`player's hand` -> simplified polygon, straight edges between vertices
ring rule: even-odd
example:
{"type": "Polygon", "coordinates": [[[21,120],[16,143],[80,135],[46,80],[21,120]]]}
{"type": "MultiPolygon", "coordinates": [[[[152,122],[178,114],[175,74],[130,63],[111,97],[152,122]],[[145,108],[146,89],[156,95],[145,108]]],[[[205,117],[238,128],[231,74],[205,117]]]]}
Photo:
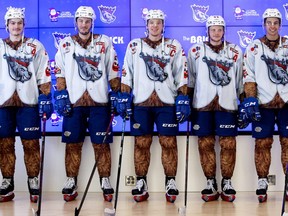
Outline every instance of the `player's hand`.
{"type": "Polygon", "coordinates": [[[119,95],[118,97],[118,92],[112,91],[110,91],[108,97],[109,95],[109,100],[111,112],[111,115],[113,112],[115,116],[118,116],[119,114],[117,111],[117,106],[119,95]]]}
{"type": "Polygon", "coordinates": [[[130,93],[127,93],[123,92],[118,94],[117,107],[117,111],[122,118],[129,118],[132,114],[132,97],[130,93]]]}
{"type": "Polygon", "coordinates": [[[42,94],[40,94],[38,98],[38,103],[39,115],[42,119],[44,117],[44,113],[46,114],[46,118],[49,119],[51,116],[54,110],[53,107],[52,99],[51,94],[50,92],[48,95],[42,94]]]}
{"type": "Polygon", "coordinates": [[[59,115],[64,116],[69,116],[71,114],[72,110],[71,103],[69,97],[68,91],[66,90],[63,90],[59,91],[55,91],[54,96],[55,102],[55,106],[54,104],[55,109],[59,115]]]}
{"type": "Polygon", "coordinates": [[[176,118],[179,123],[182,123],[188,120],[191,113],[190,100],[189,96],[187,95],[178,95],[176,98],[175,104],[176,106],[176,118]]]}
{"type": "Polygon", "coordinates": [[[259,108],[258,100],[254,97],[247,97],[249,98],[245,98],[241,105],[242,105],[243,109],[244,108],[248,118],[251,121],[259,121],[261,120],[261,116],[259,108]]]}
{"type": "Polygon", "coordinates": [[[241,129],[243,129],[247,127],[251,121],[249,119],[246,112],[245,107],[244,109],[243,104],[240,104],[238,107],[238,127],[241,129]]]}

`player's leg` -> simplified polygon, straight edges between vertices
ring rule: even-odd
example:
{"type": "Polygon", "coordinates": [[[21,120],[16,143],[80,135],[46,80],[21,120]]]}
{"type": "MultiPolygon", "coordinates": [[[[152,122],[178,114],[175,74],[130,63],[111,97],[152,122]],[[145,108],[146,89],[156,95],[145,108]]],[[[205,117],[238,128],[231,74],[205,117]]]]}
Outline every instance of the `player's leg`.
{"type": "Polygon", "coordinates": [[[214,117],[215,113],[211,111],[194,111],[194,121],[192,127],[192,133],[198,136],[198,148],[201,166],[205,176],[207,180],[206,187],[201,192],[201,196],[203,200],[207,202],[216,200],[219,198],[218,187],[216,179],[216,158],[215,145],[215,141],[214,130],[215,132],[214,117]]]}
{"type": "Polygon", "coordinates": [[[103,192],[103,197],[105,201],[111,202],[113,198],[114,190],[111,185],[109,178],[111,174],[111,152],[109,143],[113,143],[112,128],[112,124],[110,127],[109,132],[106,137],[107,126],[108,128],[111,118],[110,111],[110,107],[93,107],[89,108],[90,110],[89,118],[88,123],[88,127],[91,139],[92,145],[94,150],[95,160],[97,163],[98,173],[100,178],[100,182],[101,188],[103,192]]]}
{"type": "Polygon", "coordinates": [[[2,176],[3,176],[2,181],[0,187],[0,202],[4,202],[11,201],[14,197],[14,183],[15,163],[16,159],[15,150],[15,138],[9,137],[11,138],[0,138],[0,165],[2,176]]]}
{"type": "Polygon", "coordinates": [[[11,201],[14,197],[14,182],[15,164],[16,160],[15,149],[15,141],[16,119],[15,117],[17,109],[6,107],[4,108],[0,108],[0,126],[1,124],[0,131],[0,167],[3,178],[0,187],[0,202],[4,202],[11,201]]]}
{"type": "MultiPolygon", "coordinates": [[[[286,173],[286,167],[288,164],[288,130],[287,126],[288,118],[288,107],[286,106],[284,106],[284,108],[280,110],[279,111],[277,117],[277,124],[280,137],[281,151],[281,160],[284,176],[286,173]]],[[[286,199],[288,202],[288,187],[287,185],[286,194],[286,199]]]]}
{"type": "Polygon", "coordinates": [[[152,142],[152,138],[154,122],[154,118],[151,114],[151,108],[144,107],[138,106],[134,106],[134,115],[130,119],[130,123],[131,135],[135,136],[134,141],[134,163],[135,171],[137,178],[136,187],[131,191],[134,199],[137,202],[139,202],[147,200],[149,196],[148,190],[147,179],[147,175],[150,163],[150,149],[152,142]]]}
{"type": "Polygon", "coordinates": [[[222,200],[232,202],[236,199],[236,192],[232,185],[231,179],[233,175],[236,161],[236,137],[238,133],[237,128],[237,113],[228,112],[222,111],[216,111],[215,115],[216,133],[219,137],[219,143],[221,148],[220,155],[221,175],[222,173],[221,190],[222,188],[221,196],[222,200]]]}
{"type": "Polygon", "coordinates": [[[275,114],[273,110],[260,108],[261,120],[256,122],[256,121],[252,122],[252,135],[255,139],[255,146],[254,155],[255,165],[258,177],[258,186],[256,190],[256,194],[260,203],[267,201],[268,180],[268,176],[271,163],[271,150],[273,142],[273,136],[275,121],[275,114]],[[261,128],[261,131],[256,129],[261,128]]]}
{"type": "Polygon", "coordinates": [[[176,120],[175,107],[169,106],[167,107],[159,107],[153,108],[155,115],[155,121],[159,135],[159,140],[162,150],[161,159],[164,170],[165,176],[165,186],[166,192],[165,197],[168,202],[174,203],[176,199],[179,194],[176,184],[176,179],[178,160],[178,152],[176,135],[177,135],[179,130],[178,128],[178,124],[176,120]]]}
{"type": "Polygon", "coordinates": [[[132,193],[133,197],[136,202],[139,202],[147,200],[149,196],[147,182],[147,175],[150,163],[150,147],[152,143],[152,135],[146,135],[142,136],[135,136],[134,155],[134,161],[135,171],[137,178],[137,180],[136,185],[134,189],[132,189],[132,193]]]}
{"type": "Polygon", "coordinates": [[[62,190],[63,198],[66,202],[75,200],[78,195],[77,188],[77,183],[79,170],[81,162],[82,152],[82,148],[85,137],[87,126],[87,116],[84,108],[80,107],[74,107],[72,116],[65,116],[63,119],[63,125],[62,142],[66,144],[65,149],[65,168],[67,177],[62,190]]]}
{"type": "Polygon", "coordinates": [[[231,179],[233,175],[236,159],[236,138],[231,136],[227,137],[221,137],[223,136],[219,137],[219,141],[221,148],[220,157],[221,171],[222,175],[221,188],[222,189],[221,198],[225,201],[233,202],[235,200],[236,196],[236,192],[232,185],[231,179]]]}

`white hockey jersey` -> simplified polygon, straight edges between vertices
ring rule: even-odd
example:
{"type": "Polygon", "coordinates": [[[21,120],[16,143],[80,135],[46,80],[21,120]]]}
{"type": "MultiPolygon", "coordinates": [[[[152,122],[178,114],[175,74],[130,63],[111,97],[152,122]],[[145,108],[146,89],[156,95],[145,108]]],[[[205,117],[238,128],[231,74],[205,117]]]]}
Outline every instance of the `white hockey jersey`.
{"type": "Polygon", "coordinates": [[[55,56],[55,60],[57,69],[56,77],[62,77],[66,79],[67,90],[72,104],[76,102],[83,94],[87,90],[92,99],[96,102],[101,103],[108,103],[109,80],[119,77],[119,72],[118,59],[112,43],[109,37],[105,35],[98,35],[92,40],[94,41],[93,45],[91,44],[85,49],[69,36],[61,40],[59,46],[58,50],[55,56]]]}
{"type": "Polygon", "coordinates": [[[128,44],[124,60],[121,83],[129,86],[133,91],[133,103],[141,103],[148,99],[154,91],[156,92],[162,102],[168,104],[174,104],[178,89],[187,84],[187,59],[181,45],[177,40],[169,39],[165,39],[164,46],[161,42],[155,49],[149,46],[143,39],[139,38],[133,40],[128,44]]]}
{"type": "Polygon", "coordinates": [[[11,97],[16,90],[21,101],[26,104],[30,105],[34,105],[38,104],[39,89],[39,85],[46,83],[51,82],[51,79],[49,65],[49,57],[44,47],[37,39],[29,38],[17,50],[13,49],[2,39],[0,41],[0,68],[0,106],[11,97]]]}
{"type": "Polygon", "coordinates": [[[194,88],[193,105],[194,108],[202,108],[208,105],[218,94],[219,98],[219,105],[225,109],[234,111],[238,109],[238,97],[243,91],[242,68],[243,61],[242,51],[238,45],[227,43],[225,47],[218,53],[214,52],[209,46],[204,43],[194,44],[189,50],[188,57],[188,66],[189,76],[188,87],[194,88]]]}
{"type": "Polygon", "coordinates": [[[288,62],[288,39],[280,46],[274,52],[258,39],[256,39],[251,43],[247,46],[244,57],[244,83],[249,82],[257,82],[257,97],[260,104],[265,104],[271,101],[275,96],[278,92],[283,101],[286,102],[288,101],[288,72],[287,68],[288,62]]]}

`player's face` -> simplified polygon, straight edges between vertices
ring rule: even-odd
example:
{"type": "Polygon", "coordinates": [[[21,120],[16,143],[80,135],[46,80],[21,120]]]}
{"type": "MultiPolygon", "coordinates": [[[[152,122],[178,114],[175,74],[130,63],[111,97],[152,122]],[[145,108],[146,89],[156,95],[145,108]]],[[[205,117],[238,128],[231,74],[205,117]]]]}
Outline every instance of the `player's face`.
{"type": "Polygon", "coordinates": [[[267,18],[264,26],[266,31],[266,36],[269,38],[267,39],[271,38],[275,39],[278,38],[280,26],[280,20],[278,18],[270,17],[272,18],[267,18]]]}
{"type": "Polygon", "coordinates": [[[24,27],[24,23],[23,19],[17,18],[12,18],[14,19],[9,19],[8,24],[8,30],[10,34],[11,35],[15,36],[19,36],[22,35],[24,27]]]}
{"type": "Polygon", "coordinates": [[[216,25],[214,26],[210,26],[208,32],[209,37],[210,39],[210,43],[214,45],[220,45],[222,43],[222,39],[224,35],[224,27],[222,26],[216,25]]]}
{"type": "Polygon", "coordinates": [[[147,26],[149,34],[149,36],[156,37],[158,37],[162,35],[164,25],[163,27],[163,20],[159,19],[151,19],[149,20],[148,21],[147,26]]]}
{"type": "Polygon", "coordinates": [[[80,17],[78,18],[77,19],[76,24],[79,34],[86,35],[88,35],[90,32],[92,25],[92,20],[93,19],[84,17],[80,17]]]}

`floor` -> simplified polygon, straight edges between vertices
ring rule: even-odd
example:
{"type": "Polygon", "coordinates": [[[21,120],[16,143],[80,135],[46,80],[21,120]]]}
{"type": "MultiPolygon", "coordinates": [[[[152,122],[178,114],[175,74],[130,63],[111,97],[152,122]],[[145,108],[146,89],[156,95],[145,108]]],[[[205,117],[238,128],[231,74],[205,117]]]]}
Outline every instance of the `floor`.
{"type": "MultiPolygon", "coordinates": [[[[259,203],[254,192],[238,192],[236,199],[233,203],[225,202],[220,199],[218,201],[208,202],[204,202],[200,197],[199,193],[188,193],[188,200],[186,208],[186,215],[199,215],[204,216],[208,215],[223,216],[227,215],[240,216],[281,216],[283,192],[269,192],[268,201],[264,203],[259,203]]],[[[136,203],[132,198],[131,193],[119,193],[118,202],[116,213],[117,216],[158,216],[162,215],[169,216],[173,216],[180,215],[177,210],[180,208],[185,209],[184,204],[184,194],[181,192],[174,204],[166,202],[164,194],[160,193],[150,193],[150,196],[147,202],[136,203]]],[[[61,193],[51,192],[44,192],[41,207],[41,216],[70,216],[75,215],[75,208],[79,207],[83,193],[80,193],[76,201],[68,202],[63,201],[61,193]]],[[[38,205],[30,202],[27,192],[15,192],[15,197],[13,201],[4,203],[0,203],[0,216],[33,216],[32,208],[37,210],[38,205]]],[[[99,216],[104,215],[105,208],[113,210],[114,200],[110,203],[104,202],[101,193],[88,193],[79,215],[88,216],[96,215],[99,216]]]]}

